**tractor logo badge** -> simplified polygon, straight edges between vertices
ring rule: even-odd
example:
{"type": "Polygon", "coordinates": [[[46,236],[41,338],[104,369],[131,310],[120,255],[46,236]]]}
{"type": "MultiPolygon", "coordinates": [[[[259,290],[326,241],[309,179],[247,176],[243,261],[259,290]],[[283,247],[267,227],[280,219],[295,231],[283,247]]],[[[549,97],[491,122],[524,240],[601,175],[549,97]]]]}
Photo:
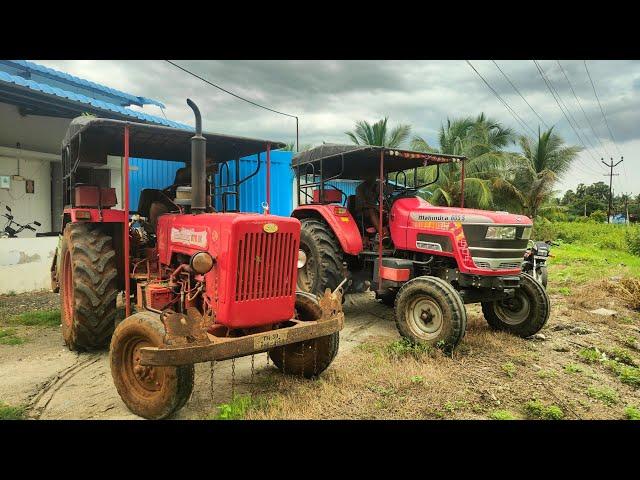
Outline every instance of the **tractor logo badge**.
{"type": "Polygon", "coordinates": [[[267,223],[263,225],[263,230],[267,233],[274,233],[278,231],[278,225],[273,223],[267,223]]]}
{"type": "Polygon", "coordinates": [[[193,229],[181,227],[179,228],[171,227],[171,242],[178,243],[189,246],[201,248],[207,248],[207,231],[197,231],[193,229]]]}

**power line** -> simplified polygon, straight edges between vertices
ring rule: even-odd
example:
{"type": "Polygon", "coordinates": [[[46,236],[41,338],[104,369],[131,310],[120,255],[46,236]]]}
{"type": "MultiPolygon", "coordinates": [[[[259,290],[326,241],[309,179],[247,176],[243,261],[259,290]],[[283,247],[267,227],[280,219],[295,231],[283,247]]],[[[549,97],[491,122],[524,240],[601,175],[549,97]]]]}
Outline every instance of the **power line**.
{"type": "Polygon", "coordinates": [[[536,134],[519,116],[515,111],[486,80],[471,63],[469,60],[465,60],[467,63],[481,79],[485,84],[492,92],[505,107],[518,123],[522,126],[527,129],[535,136],[536,134]]]}
{"type": "Polygon", "coordinates": [[[491,60],[507,81],[524,101],[528,105],[531,110],[540,120],[547,130],[550,128],[543,119],[538,113],[530,104],[515,85],[506,74],[494,60],[491,60]]]}
{"type": "MultiPolygon", "coordinates": [[[[593,160],[597,163],[597,159],[593,155],[586,146],[582,138],[569,119],[565,111],[560,103],[559,94],[557,99],[556,95],[557,93],[550,82],[547,78],[543,70],[536,60],[533,61],[547,87],[570,127],[574,132],[579,141],[593,160]]],[[[589,168],[585,164],[585,168],[589,168]]],[[[597,172],[598,174],[601,172],[597,172]]]]}
{"type": "Polygon", "coordinates": [[[274,109],[257,103],[253,101],[240,96],[204,78],[169,60],[165,60],[165,61],[181,70],[218,89],[232,96],[255,106],[272,112],[278,114],[286,116],[292,118],[296,118],[296,150],[299,150],[298,125],[299,118],[295,115],[279,111],[274,109]]]}
{"type": "Polygon", "coordinates": [[[585,59],[583,62],[587,74],[593,89],[594,94],[600,109],[602,115],[609,133],[611,139],[619,154],[622,155],[616,143],[613,135],[609,125],[604,111],[596,91],[595,86],[589,71],[585,59]]]}
{"type": "Polygon", "coordinates": [[[556,60],[571,90],[573,95],[577,102],[579,107],[593,134],[599,143],[605,154],[605,156],[609,156],[606,148],[597,134],[590,120],[582,106],[580,101],[566,72],[559,61],[560,60],[556,60]]]}

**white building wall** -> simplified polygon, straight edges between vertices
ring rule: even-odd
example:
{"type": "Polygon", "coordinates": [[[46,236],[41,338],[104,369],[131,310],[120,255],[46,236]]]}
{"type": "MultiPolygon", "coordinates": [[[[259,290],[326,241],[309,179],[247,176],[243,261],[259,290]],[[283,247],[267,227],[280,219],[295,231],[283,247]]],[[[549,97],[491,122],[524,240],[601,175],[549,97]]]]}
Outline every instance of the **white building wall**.
{"type": "Polygon", "coordinates": [[[0,239],[0,295],[13,292],[18,293],[29,291],[46,289],[50,289],[50,268],[58,241],[58,237],[42,237],[38,238],[6,238],[0,239]]]}
{"type": "MultiPolygon", "coordinates": [[[[40,232],[47,232],[51,230],[51,181],[50,164],[49,160],[29,159],[20,158],[20,176],[25,179],[34,180],[34,194],[26,194],[26,181],[11,179],[11,189],[0,189],[0,215],[6,212],[5,204],[11,208],[16,221],[22,224],[37,220],[43,225],[36,230],[40,232]]],[[[0,175],[18,175],[18,161],[17,157],[0,156],[0,175]]],[[[35,233],[28,230],[19,233],[21,238],[30,237],[35,237],[35,233]]],[[[0,230],[4,225],[5,218],[0,216],[0,230]]]]}

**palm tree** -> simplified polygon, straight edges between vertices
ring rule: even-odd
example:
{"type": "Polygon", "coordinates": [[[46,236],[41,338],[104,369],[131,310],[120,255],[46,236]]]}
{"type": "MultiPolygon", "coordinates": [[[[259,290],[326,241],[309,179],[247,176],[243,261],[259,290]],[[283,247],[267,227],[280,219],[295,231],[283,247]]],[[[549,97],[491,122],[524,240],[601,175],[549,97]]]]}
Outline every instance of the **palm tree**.
{"type": "Polygon", "coordinates": [[[566,146],[562,138],[554,132],[552,127],[544,132],[538,131],[538,138],[534,139],[524,135],[520,136],[519,143],[522,150],[522,167],[518,172],[515,182],[522,194],[522,205],[527,215],[534,218],[540,213],[542,208],[555,193],[553,189],[558,179],[568,172],[573,162],[582,148],[577,146],[566,146]]]}
{"type": "MultiPolygon", "coordinates": [[[[411,148],[420,151],[466,156],[465,167],[465,203],[469,206],[481,208],[490,208],[494,203],[495,194],[506,199],[518,198],[518,192],[511,182],[516,161],[513,153],[504,151],[504,148],[515,141],[515,135],[513,131],[482,113],[475,118],[465,117],[451,120],[447,119],[446,125],[441,126],[438,135],[439,148],[431,147],[421,136],[414,136],[411,142],[411,148]]],[[[433,182],[427,189],[431,194],[430,201],[437,204],[442,204],[450,206],[459,204],[461,193],[460,187],[461,167],[459,163],[441,165],[439,177],[435,168],[421,169],[418,174],[418,184],[433,182]]]]}
{"type": "Polygon", "coordinates": [[[367,145],[384,146],[392,148],[398,148],[404,143],[411,133],[411,126],[406,124],[401,124],[389,130],[387,125],[388,117],[385,117],[372,125],[366,121],[360,121],[356,122],[356,126],[353,132],[344,132],[355,145],[367,145]]]}
{"type": "MultiPolygon", "coordinates": [[[[279,150],[283,151],[290,151],[295,153],[296,151],[296,143],[294,142],[290,142],[286,144],[287,145],[279,150]]],[[[302,152],[308,150],[312,148],[312,144],[301,144],[299,148],[299,152],[302,152]]]]}

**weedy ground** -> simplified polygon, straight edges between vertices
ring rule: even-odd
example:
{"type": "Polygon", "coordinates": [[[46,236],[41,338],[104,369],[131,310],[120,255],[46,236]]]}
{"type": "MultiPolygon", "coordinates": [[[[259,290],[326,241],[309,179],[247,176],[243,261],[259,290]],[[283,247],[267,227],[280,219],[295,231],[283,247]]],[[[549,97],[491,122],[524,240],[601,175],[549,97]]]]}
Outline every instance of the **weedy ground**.
{"type": "Polygon", "coordinates": [[[502,420],[523,419],[557,420],[564,419],[640,419],[640,314],[633,293],[640,285],[640,259],[620,251],[609,252],[580,245],[566,244],[554,249],[555,257],[551,259],[549,292],[552,303],[552,316],[543,330],[544,340],[523,339],[489,329],[477,305],[468,305],[468,328],[466,336],[455,351],[448,355],[437,349],[413,347],[402,340],[389,340],[372,335],[357,347],[340,355],[330,369],[314,382],[282,376],[274,372],[264,379],[254,395],[240,397],[224,407],[235,414],[234,418],[261,419],[488,419],[502,420]],[[589,312],[598,308],[616,310],[616,316],[601,316],[589,312]]]}

